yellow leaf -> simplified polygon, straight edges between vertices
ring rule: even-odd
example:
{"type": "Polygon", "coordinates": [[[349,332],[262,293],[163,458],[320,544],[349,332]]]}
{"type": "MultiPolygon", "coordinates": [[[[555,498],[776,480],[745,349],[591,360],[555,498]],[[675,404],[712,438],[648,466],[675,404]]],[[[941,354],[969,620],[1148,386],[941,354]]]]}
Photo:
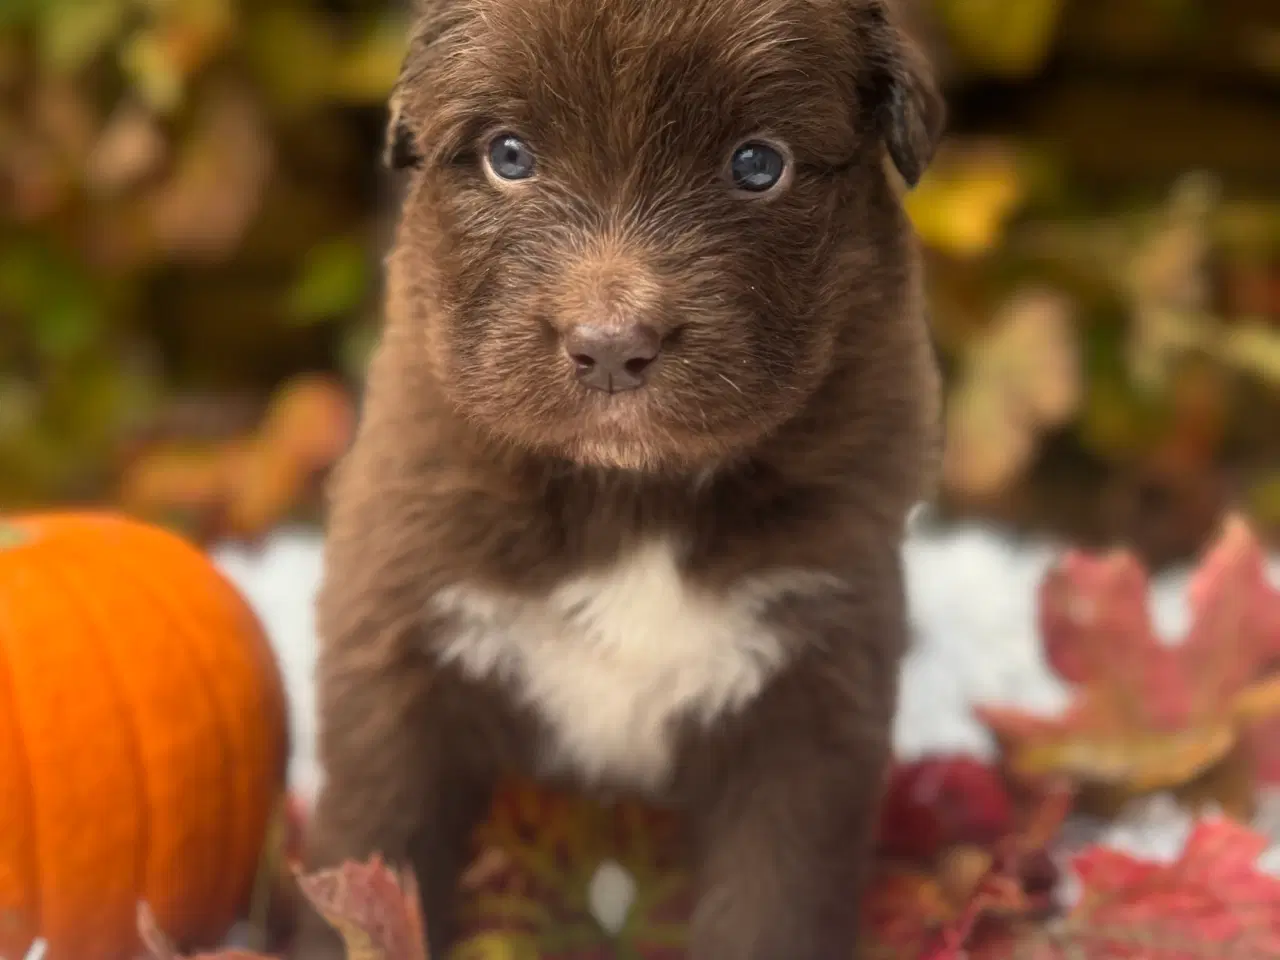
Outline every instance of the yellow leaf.
{"type": "Polygon", "coordinates": [[[1111,785],[1121,784],[1138,794],[1185,785],[1226,757],[1236,743],[1236,730],[1227,722],[1207,728],[1145,734],[1137,733],[1122,737],[1112,735],[1097,738],[1075,735],[1026,742],[1013,748],[1009,763],[1017,776],[1032,781],[1049,776],[1064,775],[1083,783],[1111,785]]]}
{"type": "Polygon", "coordinates": [[[937,5],[941,21],[957,51],[975,65],[1004,76],[1023,77],[1038,69],[1048,54],[1063,7],[1063,0],[941,0],[937,5]]]}
{"type": "Polygon", "coordinates": [[[987,252],[999,242],[1007,221],[1023,202],[1027,192],[1026,176],[1018,157],[998,144],[966,149],[945,149],[918,186],[904,200],[916,229],[925,244],[959,257],[968,258],[987,252]]]}
{"type": "Polygon", "coordinates": [[[1241,722],[1250,723],[1280,715],[1280,677],[1274,677],[1251,685],[1237,695],[1232,704],[1234,714],[1241,722]]]}
{"type": "Polygon", "coordinates": [[[401,22],[394,20],[380,25],[365,36],[360,44],[346,54],[331,75],[332,94],[341,100],[360,103],[379,101],[388,96],[398,75],[405,52],[407,31],[401,22]]]}
{"type": "Polygon", "coordinates": [[[1250,372],[1271,385],[1280,385],[1280,329],[1260,322],[1233,324],[1223,332],[1218,348],[1219,356],[1234,368],[1250,372]]]}
{"type": "Polygon", "coordinates": [[[541,954],[535,938],[525,935],[506,933],[486,933],[477,935],[454,947],[450,954],[449,960],[539,960],[541,954]]]}

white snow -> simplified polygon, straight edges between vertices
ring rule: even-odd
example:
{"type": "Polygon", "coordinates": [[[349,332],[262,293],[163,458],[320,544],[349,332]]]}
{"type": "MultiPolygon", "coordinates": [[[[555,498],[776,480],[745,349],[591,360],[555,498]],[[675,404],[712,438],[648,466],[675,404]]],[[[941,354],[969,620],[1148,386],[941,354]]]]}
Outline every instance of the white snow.
{"type": "Polygon", "coordinates": [[[273,534],[262,548],[254,550],[239,546],[220,546],[211,551],[215,562],[237,586],[258,615],[276,650],[290,702],[291,735],[293,750],[289,772],[290,786],[308,806],[320,783],[315,746],[315,702],[312,678],[315,661],[314,619],[313,606],[322,568],[322,539],[315,531],[285,529],[273,534]]]}
{"type": "MultiPolygon", "coordinates": [[[[940,530],[920,513],[913,520],[904,555],[914,642],[905,664],[895,740],[899,754],[907,759],[938,752],[962,752],[989,759],[993,753],[991,738],[970,711],[974,703],[1009,705],[1054,714],[1065,704],[1066,690],[1041,658],[1035,619],[1035,589],[1059,547],[1044,541],[1018,541],[995,529],[972,523],[940,530]]],[[[274,534],[257,550],[222,545],[213,551],[215,560],[240,588],[259,615],[278,652],[293,708],[294,755],[290,769],[291,784],[305,802],[312,798],[319,782],[313,711],[314,625],[312,607],[321,569],[321,540],[314,530],[285,529],[274,534]]],[[[1190,829],[1192,819],[1168,797],[1158,797],[1134,806],[1112,825],[1073,820],[1063,843],[1066,849],[1097,841],[1149,858],[1167,860],[1177,856],[1190,829]]],[[[1188,614],[1184,592],[1190,571],[1181,568],[1153,581],[1152,617],[1159,634],[1171,643],[1184,635],[1188,614]]],[[[620,925],[635,891],[606,863],[592,888],[594,913],[609,926],[620,925]]],[[[1280,874],[1280,794],[1264,795],[1256,825],[1279,841],[1261,860],[1263,867],[1280,874]]],[[[1280,585],[1280,556],[1271,563],[1272,577],[1280,585]]]]}

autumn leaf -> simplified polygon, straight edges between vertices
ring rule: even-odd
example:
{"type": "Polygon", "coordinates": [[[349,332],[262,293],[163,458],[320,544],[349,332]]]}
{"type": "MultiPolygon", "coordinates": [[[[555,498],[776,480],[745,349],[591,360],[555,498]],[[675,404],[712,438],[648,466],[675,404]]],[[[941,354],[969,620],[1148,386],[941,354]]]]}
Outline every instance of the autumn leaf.
{"type": "Polygon", "coordinates": [[[275,394],[265,414],[259,434],[263,447],[281,451],[303,471],[315,471],[334,463],[348,447],[355,431],[355,412],[351,397],[345,387],[330,377],[318,375],[300,375],[285,383],[275,394]]]}
{"type": "Polygon", "coordinates": [[[1259,871],[1256,860],[1270,842],[1268,838],[1226,818],[1209,818],[1198,822],[1178,858],[1170,864],[1142,862],[1118,851],[1095,847],[1074,857],[1071,866],[1083,885],[1080,899],[1062,926],[1053,932],[1054,959],[1081,956],[1103,960],[1232,960],[1262,960],[1280,957],[1280,881],[1259,871]]]}
{"type": "Polygon", "coordinates": [[[501,957],[550,956],[589,960],[623,955],[650,960],[682,957],[685,932],[691,909],[691,887],[679,840],[677,819],[670,813],[633,801],[599,802],[582,795],[521,780],[506,782],[497,794],[490,815],[475,834],[475,859],[464,877],[463,940],[449,960],[496,960],[501,957]]]}
{"type": "Polygon", "coordinates": [[[1215,253],[1212,218],[1219,205],[1220,184],[1205,174],[1191,174],[1178,181],[1162,216],[1133,254],[1124,278],[1133,316],[1127,350],[1130,368],[1137,382],[1149,390],[1167,390],[1177,360],[1196,353],[1212,358],[1226,370],[1246,373],[1272,385],[1280,383],[1280,330],[1256,316],[1239,317],[1231,324],[1214,312],[1211,264],[1215,253]]]}
{"type": "Polygon", "coordinates": [[[1005,225],[1026,199],[1028,191],[1028,175],[1021,157],[1010,145],[993,141],[986,144],[944,147],[919,185],[903,199],[920,239],[933,248],[959,258],[968,259],[991,251],[1002,240],[1005,225]]]}
{"type": "Polygon", "coordinates": [[[348,862],[337,868],[299,877],[298,882],[303,893],[321,915],[341,934],[347,949],[347,960],[426,960],[425,932],[416,881],[411,873],[396,874],[378,856],[363,864],[348,862]]]}
{"type": "Polygon", "coordinates": [[[910,958],[914,960],[992,960],[1009,957],[1012,946],[1022,938],[1025,929],[1048,913],[1058,876],[1049,852],[1072,805],[1072,793],[1066,785],[1045,781],[1016,823],[1011,823],[1008,832],[988,846],[961,843],[945,851],[928,867],[886,860],[880,862],[861,902],[862,923],[867,941],[859,952],[861,960],[910,958]]]}
{"type": "Polygon", "coordinates": [[[987,936],[972,908],[919,954],[894,954],[921,960],[1275,960],[1280,957],[1280,881],[1258,870],[1257,859],[1270,840],[1226,818],[1215,817],[1198,822],[1179,856],[1171,863],[1144,861],[1108,847],[1092,846],[1072,858],[1070,864],[1082,891],[1067,915],[1040,925],[1005,928],[994,938],[987,936]]]}
{"type": "Polygon", "coordinates": [[[946,849],[963,844],[986,846],[1006,835],[1011,828],[1013,815],[1012,802],[999,771],[980,761],[964,755],[928,757],[914,762],[899,764],[893,769],[882,805],[879,828],[879,850],[882,856],[927,861],[946,849]]]}
{"type": "MultiPolygon", "coordinates": [[[[426,938],[416,881],[412,873],[392,870],[378,855],[363,863],[348,861],[338,867],[297,877],[298,886],[317,911],[339,932],[345,945],[347,960],[427,960],[426,938]]],[[[140,937],[152,960],[183,960],[159,928],[148,905],[142,902],[138,909],[138,926],[140,937]]],[[[266,955],[237,950],[198,955],[190,960],[267,960],[266,955]]]]}
{"type": "Polygon", "coordinates": [[[1064,4],[1063,0],[939,0],[934,4],[953,44],[973,63],[1001,76],[1020,77],[1032,74],[1048,54],[1064,4]]]}
{"type": "Polygon", "coordinates": [[[254,433],[205,444],[161,443],[139,452],[122,473],[117,497],[123,509],[135,514],[175,519],[195,528],[191,534],[205,540],[215,537],[257,540],[281,521],[309,494],[314,480],[333,466],[348,446],[355,432],[355,408],[344,386],[326,377],[300,376],[284,384],[275,394],[254,433]]]}
{"type": "Polygon", "coordinates": [[[153,4],[148,23],[131,34],[120,55],[121,65],[136,89],[152,106],[168,113],[180,106],[192,78],[217,57],[233,39],[236,26],[236,5],[230,0],[185,0],[180,4],[153,4]]]}
{"type": "Polygon", "coordinates": [[[1045,656],[1055,671],[1075,687],[1073,703],[1061,717],[1045,718],[1006,708],[980,707],[977,711],[999,739],[1012,772],[1021,777],[1068,776],[1080,783],[1118,785],[1139,792],[1184,785],[1227,757],[1252,722],[1280,713],[1280,681],[1262,672],[1280,645],[1280,595],[1268,583],[1262,549],[1244,520],[1231,516],[1189,584],[1190,630],[1178,645],[1162,644],[1149,621],[1147,573],[1136,558],[1124,550],[1100,558],[1072,551],[1045,577],[1039,596],[1040,624],[1045,656]]]}
{"type": "Polygon", "coordinates": [[[1079,351],[1073,324],[1073,308],[1063,295],[1047,290],[1026,290],[1012,298],[998,314],[992,330],[971,347],[948,403],[946,445],[943,467],[944,482],[950,491],[968,497],[985,497],[1000,493],[1029,465],[1044,431],[1068,422],[1080,406],[1082,391],[1079,351]]]}

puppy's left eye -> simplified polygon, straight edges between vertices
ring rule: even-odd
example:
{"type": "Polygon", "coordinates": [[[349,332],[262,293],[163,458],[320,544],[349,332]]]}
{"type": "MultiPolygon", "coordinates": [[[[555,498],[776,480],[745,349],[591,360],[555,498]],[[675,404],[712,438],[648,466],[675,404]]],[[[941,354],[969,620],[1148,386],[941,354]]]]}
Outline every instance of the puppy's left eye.
{"type": "Polygon", "coordinates": [[[767,143],[753,140],[736,149],[731,158],[730,173],[736,189],[753,194],[765,194],[779,185],[787,171],[787,160],[781,150],[767,143]]]}
{"type": "Polygon", "coordinates": [[[536,167],[533,153],[525,142],[512,134],[501,134],[490,141],[486,159],[490,169],[500,180],[517,181],[527,179],[534,174],[536,167]]]}

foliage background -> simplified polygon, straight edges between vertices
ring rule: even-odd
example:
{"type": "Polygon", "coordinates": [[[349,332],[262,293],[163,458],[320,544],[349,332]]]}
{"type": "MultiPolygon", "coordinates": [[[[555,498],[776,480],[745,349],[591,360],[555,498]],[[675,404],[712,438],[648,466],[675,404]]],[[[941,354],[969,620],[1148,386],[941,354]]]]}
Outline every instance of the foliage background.
{"type": "MultiPolygon", "coordinates": [[[[355,389],[378,308],[379,265],[391,214],[390,186],[377,167],[386,95],[400,61],[405,8],[380,0],[0,0],[0,508],[108,499],[154,513],[228,501],[232,487],[255,486],[261,507],[241,532],[314,506],[314,483],[350,422],[324,390],[296,393],[297,375],[324,373],[355,389]],[[267,463],[257,428],[263,421],[283,435],[314,434],[300,466],[267,463]]],[[[1128,540],[1154,563],[1185,556],[1206,541],[1226,504],[1244,505],[1264,532],[1280,535],[1280,7],[1271,0],[903,0],[942,71],[952,109],[952,136],[933,172],[908,202],[929,250],[932,309],[950,386],[945,506],[1097,543],[1128,540]]]]}

